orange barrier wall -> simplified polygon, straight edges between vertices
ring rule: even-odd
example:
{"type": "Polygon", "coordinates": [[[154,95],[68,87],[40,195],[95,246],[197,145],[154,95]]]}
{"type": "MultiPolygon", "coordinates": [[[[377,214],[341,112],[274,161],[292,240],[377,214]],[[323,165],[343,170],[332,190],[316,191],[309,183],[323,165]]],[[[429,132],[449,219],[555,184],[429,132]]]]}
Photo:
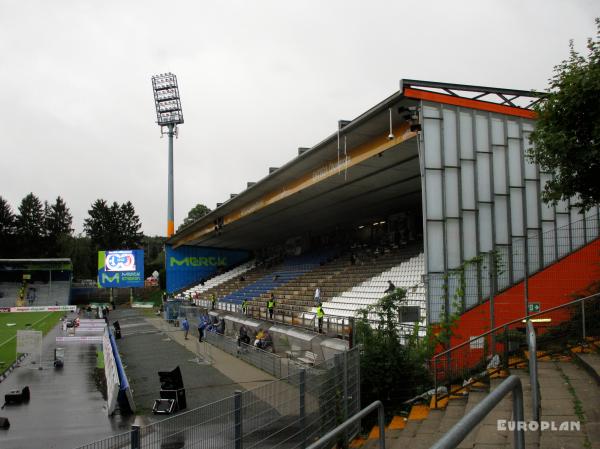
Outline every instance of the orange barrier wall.
{"type": "MultiPolygon", "coordinates": [[[[529,302],[539,302],[541,311],[572,301],[577,293],[583,293],[592,282],[600,280],[600,238],[587,245],[529,278],[529,302]]],[[[465,341],[471,337],[482,334],[490,329],[490,314],[489,301],[467,311],[459,318],[457,327],[451,340],[450,348],[465,341]]],[[[524,283],[521,282],[495,296],[495,326],[498,327],[507,322],[521,318],[525,315],[524,294],[524,283]]],[[[551,314],[553,326],[566,318],[566,314],[558,311],[551,314]]]]}

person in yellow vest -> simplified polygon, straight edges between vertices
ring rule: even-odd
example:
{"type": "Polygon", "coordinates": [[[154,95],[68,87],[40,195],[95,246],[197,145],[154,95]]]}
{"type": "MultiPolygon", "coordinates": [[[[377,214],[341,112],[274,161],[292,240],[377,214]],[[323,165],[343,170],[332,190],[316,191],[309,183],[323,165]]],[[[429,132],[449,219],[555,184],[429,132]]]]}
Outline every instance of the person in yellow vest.
{"type": "Polygon", "coordinates": [[[267,307],[269,314],[269,319],[273,320],[273,315],[275,304],[275,297],[273,293],[272,294],[271,292],[270,297],[267,303],[267,307]]]}
{"type": "Polygon", "coordinates": [[[318,332],[322,334],[322,330],[323,318],[325,314],[323,309],[322,307],[322,303],[319,303],[316,310],[318,322],[318,332]]]}
{"type": "Polygon", "coordinates": [[[243,315],[247,315],[248,302],[247,299],[244,299],[242,302],[241,307],[243,315]]]}

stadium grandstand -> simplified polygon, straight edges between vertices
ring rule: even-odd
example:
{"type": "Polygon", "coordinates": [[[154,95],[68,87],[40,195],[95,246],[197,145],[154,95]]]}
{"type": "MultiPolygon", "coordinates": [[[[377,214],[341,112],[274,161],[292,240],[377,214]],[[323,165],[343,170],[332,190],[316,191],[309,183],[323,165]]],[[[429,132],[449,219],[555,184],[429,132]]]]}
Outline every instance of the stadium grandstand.
{"type": "Polygon", "coordinates": [[[419,308],[409,320],[435,326],[451,313],[461,315],[461,335],[456,335],[457,342],[507,321],[522,317],[530,308],[527,292],[536,299],[538,311],[564,303],[573,294],[597,278],[599,216],[597,206],[583,213],[575,205],[576,199],[548,206],[541,201],[540,193],[553,174],[543,172],[527,158],[536,115],[532,108],[542,95],[537,92],[411,80],[402,80],[398,91],[353,120],[339,120],[336,131],[311,148],[299,147],[297,156],[280,168],[272,167],[259,182],[248,182],[245,191],[234,193],[207,215],[182,228],[167,241],[167,291],[199,301],[216,297],[219,308],[236,311],[245,299],[251,315],[266,316],[266,302],[274,293],[278,309],[292,315],[314,313],[316,304],[314,293],[318,286],[326,315],[349,317],[383,297],[389,281],[407,290],[407,305],[419,308]],[[496,310],[491,310],[488,299],[495,298],[496,310]]]}
{"type": "Polygon", "coordinates": [[[0,307],[4,308],[21,307],[35,307],[63,305],[69,304],[72,278],[72,264],[70,259],[0,259],[0,307]]]}

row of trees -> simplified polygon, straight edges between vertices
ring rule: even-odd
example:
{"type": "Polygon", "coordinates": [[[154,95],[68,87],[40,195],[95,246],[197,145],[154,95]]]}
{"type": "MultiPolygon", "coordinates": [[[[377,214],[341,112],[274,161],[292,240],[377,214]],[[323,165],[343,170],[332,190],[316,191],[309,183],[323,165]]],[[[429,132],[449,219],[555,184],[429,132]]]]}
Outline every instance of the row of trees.
{"type": "Polygon", "coordinates": [[[0,197],[0,258],[21,258],[68,257],[72,259],[76,278],[95,278],[97,269],[97,251],[105,249],[124,249],[141,248],[146,250],[146,272],[161,271],[163,265],[162,248],[165,239],[161,237],[145,237],[141,231],[141,222],[131,202],[109,204],[103,199],[96,200],[88,211],[88,216],[84,222],[84,234],[73,235],[73,217],[64,200],[59,195],[53,203],[43,202],[32,192],[22,199],[15,214],[10,205],[4,198],[0,197]]]}
{"type": "Polygon", "coordinates": [[[72,234],[72,216],[63,199],[59,195],[53,205],[47,202],[43,202],[31,192],[23,198],[18,208],[18,213],[14,214],[9,204],[4,198],[0,197],[0,253],[5,257],[56,257],[61,251],[61,247],[66,237],[72,234]]]}

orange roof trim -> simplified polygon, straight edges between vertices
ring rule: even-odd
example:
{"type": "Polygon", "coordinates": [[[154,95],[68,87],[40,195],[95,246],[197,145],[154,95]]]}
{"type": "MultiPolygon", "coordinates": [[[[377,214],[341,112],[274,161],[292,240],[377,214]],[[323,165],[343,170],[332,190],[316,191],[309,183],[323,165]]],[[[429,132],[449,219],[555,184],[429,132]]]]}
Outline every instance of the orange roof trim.
{"type": "Polygon", "coordinates": [[[469,108],[485,111],[531,119],[536,119],[537,115],[534,111],[526,109],[509,106],[487,102],[476,100],[457,97],[449,95],[421,90],[408,87],[404,89],[403,95],[408,98],[418,99],[469,108]]]}

